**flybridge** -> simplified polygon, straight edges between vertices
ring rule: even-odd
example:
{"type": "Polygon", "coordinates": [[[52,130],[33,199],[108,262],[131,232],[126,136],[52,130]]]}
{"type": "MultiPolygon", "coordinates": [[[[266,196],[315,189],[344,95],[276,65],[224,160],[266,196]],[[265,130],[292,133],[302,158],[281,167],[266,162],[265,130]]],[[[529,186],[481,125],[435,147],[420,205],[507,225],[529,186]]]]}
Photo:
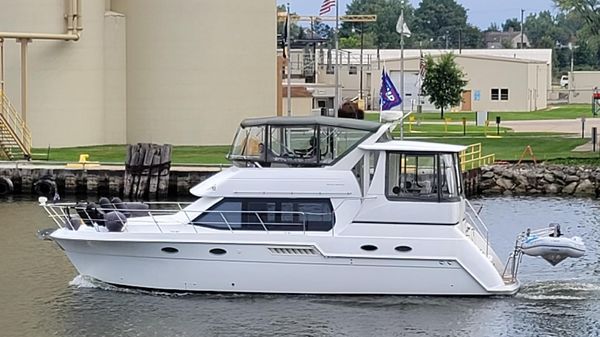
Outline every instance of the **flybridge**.
{"type": "Polygon", "coordinates": [[[249,163],[255,163],[262,166],[270,166],[274,164],[296,166],[320,166],[329,165],[342,157],[381,127],[380,123],[358,120],[316,116],[318,117],[285,117],[245,119],[240,125],[228,156],[234,163],[245,165],[249,163]]]}

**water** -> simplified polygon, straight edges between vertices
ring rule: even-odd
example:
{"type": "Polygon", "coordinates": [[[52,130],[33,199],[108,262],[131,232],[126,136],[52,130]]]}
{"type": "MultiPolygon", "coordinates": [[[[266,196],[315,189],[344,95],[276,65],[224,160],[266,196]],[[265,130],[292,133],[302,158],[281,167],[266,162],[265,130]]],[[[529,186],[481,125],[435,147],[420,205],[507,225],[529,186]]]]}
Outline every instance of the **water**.
{"type": "Polygon", "coordinates": [[[39,241],[35,236],[36,229],[50,227],[50,221],[33,201],[3,199],[0,205],[0,336],[127,336],[425,336],[600,336],[600,267],[597,248],[600,241],[600,201],[588,199],[537,198],[487,198],[474,201],[485,206],[481,214],[488,222],[494,247],[504,260],[514,243],[515,235],[529,226],[540,227],[552,222],[561,222],[564,233],[582,235],[589,251],[584,258],[577,260],[567,259],[554,268],[541,259],[525,258],[519,276],[524,286],[521,292],[513,297],[471,298],[445,297],[355,296],[233,295],[152,292],[118,288],[78,276],[58,247],[51,242],[39,241]]]}

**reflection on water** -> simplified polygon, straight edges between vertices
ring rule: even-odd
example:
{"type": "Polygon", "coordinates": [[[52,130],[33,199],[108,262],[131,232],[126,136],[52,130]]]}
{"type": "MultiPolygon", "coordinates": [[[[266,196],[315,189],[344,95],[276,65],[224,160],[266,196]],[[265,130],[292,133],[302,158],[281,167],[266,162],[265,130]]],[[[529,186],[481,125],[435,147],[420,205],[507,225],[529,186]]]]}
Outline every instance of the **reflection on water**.
{"type": "Polygon", "coordinates": [[[475,201],[485,206],[481,213],[488,223],[495,249],[504,260],[512,248],[516,234],[530,227],[541,227],[553,222],[560,222],[567,235],[580,235],[585,240],[588,251],[584,258],[577,260],[567,259],[554,268],[540,258],[524,257],[520,273],[523,289],[514,297],[478,298],[378,296],[316,296],[167,293],[120,288],[78,276],[60,250],[53,243],[36,240],[35,230],[52,225],[32,200],[0,200],[0,331],[1,336],[270,336],[290,335],[313,336],[600,336],[600,267],[597,249],[600,238],[600,201],[586,199],[532,198],[486,198],[475,201]]]}

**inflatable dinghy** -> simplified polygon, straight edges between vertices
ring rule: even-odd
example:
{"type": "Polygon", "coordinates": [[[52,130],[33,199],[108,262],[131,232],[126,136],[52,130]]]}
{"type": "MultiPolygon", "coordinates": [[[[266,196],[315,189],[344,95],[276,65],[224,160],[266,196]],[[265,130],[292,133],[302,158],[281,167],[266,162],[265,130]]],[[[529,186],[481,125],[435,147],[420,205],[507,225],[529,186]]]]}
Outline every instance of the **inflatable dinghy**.
{"type": "Polygon", "coordinates": [[[530,256],[540,256],[553,265],[556,265],[568,257],[575,258],[582,257],[585,253],[585,245],[581,238],[576,236],[569,238],[560,235],[560,229],[555,231],[546,236],[531,234],[525,238],[520,247],[523,253],[530,256]]]}

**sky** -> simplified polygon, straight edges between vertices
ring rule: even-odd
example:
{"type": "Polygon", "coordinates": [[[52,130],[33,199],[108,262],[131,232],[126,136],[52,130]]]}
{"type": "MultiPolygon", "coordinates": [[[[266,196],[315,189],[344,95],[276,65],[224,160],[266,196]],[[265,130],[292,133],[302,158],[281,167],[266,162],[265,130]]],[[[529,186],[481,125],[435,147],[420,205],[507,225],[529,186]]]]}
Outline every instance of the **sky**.
{"type": "MultiPolygon", "coordinates": [[[[488,28],[492,21],[500,25],[507,19],[516,17],[520,19],[520,10],[524,8],[526,17],[530,13],[536,13],[547,9],[556,14],[556,10],[552,0],[457,0],[457,2],[467,9],[468,18],[468,22],[482,29],[488,28]]],[[[318,15],[318,13],[322,0],[277,0],[278,5],[290,2],[291,12],[295,12],[301,15],[318,15]]],[[[345,10],[347,5],[352,0],[338,0],[340,4],[340,16],[345,10]]],[[[414,8],[418,6],[420,0],[410,0],[414,8]]],[[[335,15],[335,11],[333,9],[330,14],[335,15]]]]}

